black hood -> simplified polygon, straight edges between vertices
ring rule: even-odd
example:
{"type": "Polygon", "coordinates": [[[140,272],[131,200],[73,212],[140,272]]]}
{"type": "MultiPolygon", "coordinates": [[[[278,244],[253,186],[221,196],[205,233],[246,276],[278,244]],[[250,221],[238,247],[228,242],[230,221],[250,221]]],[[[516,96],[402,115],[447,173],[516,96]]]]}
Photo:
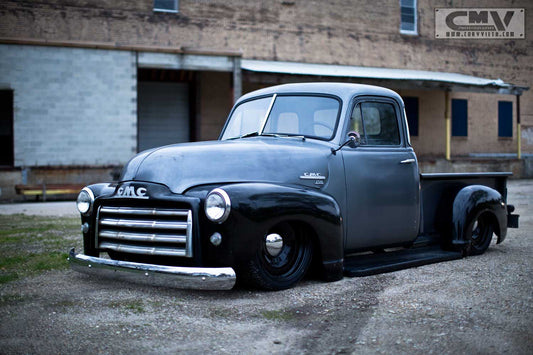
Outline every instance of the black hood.
{"type": "Polygon", "coordinates": [[[300,138],[287,138],[255,137],[242,139],[225,141],[214,141],[171,145],[143,152],[131,159],[124,169],[121,181],[140,181],[160,183],[166,185],[173,193],[182,193],[192,187],[201,185],[243,182],[263,182],[306,185],[320,188],[327,181],[328,173],[327,168],[328,156],[332,155],[329,146],[309,140],[304,141],[300,138]]]}

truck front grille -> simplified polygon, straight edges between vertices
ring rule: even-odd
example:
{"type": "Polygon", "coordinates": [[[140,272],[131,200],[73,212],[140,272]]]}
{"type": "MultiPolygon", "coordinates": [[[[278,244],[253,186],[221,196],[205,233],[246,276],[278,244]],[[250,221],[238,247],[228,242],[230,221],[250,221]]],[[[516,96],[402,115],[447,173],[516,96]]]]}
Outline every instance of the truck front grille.
{"type": "Polygon", "coordinates": [[[117,252],[136,254],[183,257],[192,257],[192,229],[193,225],[192,218],[192,211],[183,209],[176,210],[172,209],[154,208],[102,206],[98,209],[97,220],[96,243],[99,249],[117,252]]]}

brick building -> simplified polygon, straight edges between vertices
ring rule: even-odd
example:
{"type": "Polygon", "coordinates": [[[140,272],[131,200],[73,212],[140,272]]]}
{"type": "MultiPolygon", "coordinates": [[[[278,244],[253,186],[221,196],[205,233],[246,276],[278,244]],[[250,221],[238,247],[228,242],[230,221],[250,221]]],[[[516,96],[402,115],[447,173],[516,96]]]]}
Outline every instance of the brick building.
{"type": "Polygon", "coordinates": [[[372,1],[293,1],[141,0],[67,0],[11,1],[1,0],[0,5],[0,68],[1,138],[0,199],[14,199],[14,184],[85,183],[116,178],[121,166],[138,151],[155,146],[177,142],[216,139],[235,98],[254,89],[279,83],[309,81],[337,81],[366,83],[385,86],[397,91],[404,97],[411,127],[412,142],[421,160],[423,171],[512,170],[520,176],[531,174],[533,166],[528,158],[533,154],[533,93],[527,90],[533,83],[533,69],[531,31],[533,8],[529,0],[483,2],[484,7],[525,8],[526,39],[435,39],[435,8],[480,6],[477,1],[396,0],[377,5],[372,1]],[[444,118],[448,104],[449,122],[444,118]]]}

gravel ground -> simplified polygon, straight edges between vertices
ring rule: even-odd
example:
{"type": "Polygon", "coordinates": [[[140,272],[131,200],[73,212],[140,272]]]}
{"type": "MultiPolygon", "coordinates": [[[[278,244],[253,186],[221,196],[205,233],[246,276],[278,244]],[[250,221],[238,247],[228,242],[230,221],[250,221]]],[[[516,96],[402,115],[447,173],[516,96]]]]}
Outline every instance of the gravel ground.
{"type": "Polygon", "coordinates": [[[509,201],[517,207],[521,225],[520,229],[510,229],[506,241],[500,245],[493,244],[484,255],[364,278],[346,278],[334,283],[306,280],[293,289],[279,292],[262,292],[239,289],[221,292],[199,292],[150,287],[95,279],[72,271],[57,271],[0,285],[0,353],[39,353],[46,354],[69,353],[117,354],[204,353],[234,353],[327,354],[346,353],[369,354],[457,354],[530,354],[533,346],[533,273],[532,267],[533,241],[533,180],[510,181],[509,201]]]}

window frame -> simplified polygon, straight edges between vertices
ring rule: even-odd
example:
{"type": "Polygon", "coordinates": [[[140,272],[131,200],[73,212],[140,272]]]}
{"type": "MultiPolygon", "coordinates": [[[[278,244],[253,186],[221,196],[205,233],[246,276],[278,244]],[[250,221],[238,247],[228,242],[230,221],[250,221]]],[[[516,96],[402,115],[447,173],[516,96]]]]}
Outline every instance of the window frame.
{"type": "Polygon", "coordinates": [[[272,101],[266,115],[265,120],[260,130],[260,134],[264,133],[265,126],[269,119],[276,100],[279,98],[288,97],[296,97],[300,96],[311,97],[319,97],[328,98],[336,100],[339,106],[338,106],[335,124],[331,136],[327,138],[318,136],[306,135],[302,135],[307,139],[315,139],[323,141],[332,141],[336,136],[339,128],[340,120],[343,108],[343,101],[338,95],[307,92],[293,92],[289,93],[270,93],[249,98],[240,102],[237,102],[232,109],[226,119],[226,121],[219,136],[218,140],[227,140],[231,138],[223,138],[231,118],[238,107],[247,102],[269,97],[272,98],[272,101]]]}
{"type": "Polygon", "coordinates": [[[400,33],[406,35],[415,35],[415,36],[419,34],[418,31],[418,0],[411,0],[413,1],[413,5],[412,7],[402,6],[402,2],[405,0],[399,0],[400,10],[400,33]],[[407,30],[402,28],[403,23],[409,23],[407,22],[402,21],[402,8],[412,8],[414,13],[413,30],[407,30]]]}
{"type": "Polygon", "coordinates": [[[368,144],[366,134],[366,129],[364,119],[361,110],[361,115],[363,127],[363,134],[360,146],[362,148],[371,148],[390,149],[403,148],[406,146],[405,135],[407,128],[405,125],[405,118],[400,109],[401,106],[398,101],[392,98],[379,96],[357,96],[352,99],[352,104],[347,113],[347,121],[345,129],[345,136],[351,131],[351,122],[354,109],[359,105],[366,103],[383,103],[392,105],[395,113],[397,128],[398,126],[399,143],[397,144],[384,145],[380,144],[368,144]]]}
{"type": "Polygon", "coordinates": [[[157,0],[154,0],[153,3],[153,12],[173,13],[178,13],[179,11],[179,0],[173,0],[174,4],[174,9],[171,10],[171,9],[160,8],[156,7],[157,0]]]}

